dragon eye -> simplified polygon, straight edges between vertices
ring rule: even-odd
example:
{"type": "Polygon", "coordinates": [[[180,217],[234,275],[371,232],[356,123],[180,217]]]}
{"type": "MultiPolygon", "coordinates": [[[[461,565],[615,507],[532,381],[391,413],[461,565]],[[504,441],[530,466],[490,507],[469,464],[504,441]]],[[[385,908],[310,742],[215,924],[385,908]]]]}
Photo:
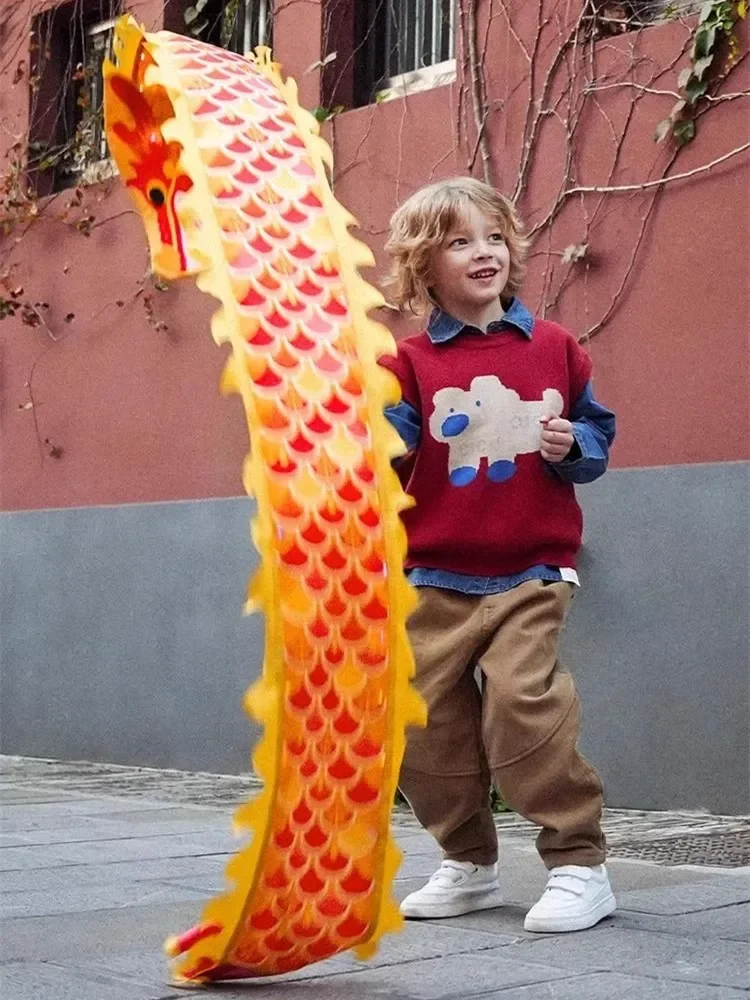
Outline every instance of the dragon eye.
{"type": "Polygon", "coordinates": [[[155,207],[159,207],[163,206],[166,200],[164,192],[159,188],[154,187],[149,190],[148,195],[150,201],[155,207]]]}

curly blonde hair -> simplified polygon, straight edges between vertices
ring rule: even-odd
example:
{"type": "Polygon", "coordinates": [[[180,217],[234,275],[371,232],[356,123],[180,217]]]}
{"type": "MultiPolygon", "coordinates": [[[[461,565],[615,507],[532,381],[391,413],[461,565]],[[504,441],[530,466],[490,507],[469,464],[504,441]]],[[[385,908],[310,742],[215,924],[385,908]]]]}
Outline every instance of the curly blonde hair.
{"type": "Polygon", "coordinates": [[[430,277],[433,255],[451,229],[465,218],[468,205],[473,204],[486,216],[496,219],[508,247],[510,258],[510,271],[504,294],[511,296],[518,291],[523,275],[528,246],[521,221],[512,202],[487,184],[470,177],[458,177],[433,184],[418,190],[397,209],[390,220],[390,234],[384,248],[393,259],[393,270],[388,284],[392,299],[400,310],[421,314],[435,306],[436,300],[430,289],[430,277]]]}

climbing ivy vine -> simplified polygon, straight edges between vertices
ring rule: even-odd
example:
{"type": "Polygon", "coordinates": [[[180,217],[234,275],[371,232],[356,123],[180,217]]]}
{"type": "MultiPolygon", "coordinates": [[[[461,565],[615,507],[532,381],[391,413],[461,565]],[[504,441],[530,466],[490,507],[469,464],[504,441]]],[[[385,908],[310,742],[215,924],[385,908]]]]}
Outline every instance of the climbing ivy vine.
{"type": "Polygon", "coordinates": [[[747,16],[747,0],[710,0],[702,7],[689,51],[689,65],[682,70],[678,78],[679,96],[668,116],[659,123],[655,134],[657,141],[664,141],[670,134],[679,145],[687,144],[696,136],[696,109],[708,93],[712,70],[723,51],[726,52],[727,69],[731,68],[739,59],[739,43],[736,32],[737,24],[747,16]]]}

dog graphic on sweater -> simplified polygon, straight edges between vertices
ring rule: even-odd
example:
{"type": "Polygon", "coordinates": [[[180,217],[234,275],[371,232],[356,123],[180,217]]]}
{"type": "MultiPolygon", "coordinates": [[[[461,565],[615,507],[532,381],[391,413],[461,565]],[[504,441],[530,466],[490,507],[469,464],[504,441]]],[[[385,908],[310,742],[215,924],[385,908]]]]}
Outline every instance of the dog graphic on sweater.
{"type": "Polygon", "coordinates": [[[469,390],[453,387],[442,388],[433,397],[433,410],[428,426],[434,439],[449,445],[449,479],[454,486],[468,486],[478,475],[482,459],[487,459],[487,475],[490,481],[499,483],[510,479],[516,472],[516,455],[539,451],[541,444],[541,419],[560,416],[563,408],[562,396],[557,389],[545,389],[541,400],[523,401],[517,392],[505,386],[496,375],[484,375],[473,378],[469,390]]]}

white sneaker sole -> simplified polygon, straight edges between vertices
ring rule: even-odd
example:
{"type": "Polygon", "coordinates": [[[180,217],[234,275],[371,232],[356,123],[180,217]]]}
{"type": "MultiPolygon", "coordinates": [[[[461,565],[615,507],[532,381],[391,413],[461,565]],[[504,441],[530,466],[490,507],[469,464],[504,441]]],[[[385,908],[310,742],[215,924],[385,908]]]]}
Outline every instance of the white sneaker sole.
{"type": "Polygon", "coordinates": [[[458,916],[477,911],[497,908],[503,905],[504,901],[499,887],[493,887],[487,890],[466,895],[461,898],[410,903],[408,896],[402,903],[400,909],[403,916],[407,919],[440,919],[458,916]]]}
{"type": "Polygon", "coordinates": [[[524,930],[535,933],[562,933],[587,929],[594,926],[606,917],[612,914],[616,908],[616,901],[614,896],[611,892],[585,912],[574,916],[561,917],[534,917],[530,914],[525,918],[524,930]]]}

